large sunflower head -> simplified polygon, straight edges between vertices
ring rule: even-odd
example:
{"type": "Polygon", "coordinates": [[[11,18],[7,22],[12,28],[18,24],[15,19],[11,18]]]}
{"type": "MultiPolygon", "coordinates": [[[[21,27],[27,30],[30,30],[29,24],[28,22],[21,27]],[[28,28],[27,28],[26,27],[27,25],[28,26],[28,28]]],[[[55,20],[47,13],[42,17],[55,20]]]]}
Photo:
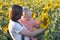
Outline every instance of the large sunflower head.
{"type": "Polygon", "coordinates": [[[45,13],[40,16],[41,19],[39,19],[43,21],[42,22],[40,25],[39,23],[40,27],[40,28],[45,29],[47,28],[50,23],[50,18],[48,14],[45,13]]]}
{"type": "MultiPolygon", "coordinates": [[[[38,20],[42,20],[42,23],[39,24],[40,28],[44,29],[43,30],[47,28],[49,26],[50,22],[50,18],[48,14],[44,13],[42,13],[39,18],[36,19],[38,20]]],[[[35,30],[37,29],[35,28],[34,28],[35,30]]]]}

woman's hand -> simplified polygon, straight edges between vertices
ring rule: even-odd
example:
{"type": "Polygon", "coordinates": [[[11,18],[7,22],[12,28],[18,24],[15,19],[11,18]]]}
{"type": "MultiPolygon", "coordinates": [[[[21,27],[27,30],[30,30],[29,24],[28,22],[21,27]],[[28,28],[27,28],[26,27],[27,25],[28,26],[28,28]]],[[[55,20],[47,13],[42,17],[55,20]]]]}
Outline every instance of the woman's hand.
{"type": "Polygon", "coordinates": [[[35,36],[43,31],[42,29],[38,29],[38,30],[32,32],[26,29],[23,29],[20,33],[20,34],[28,36],[30,36],[34,37],[35,36]]]}

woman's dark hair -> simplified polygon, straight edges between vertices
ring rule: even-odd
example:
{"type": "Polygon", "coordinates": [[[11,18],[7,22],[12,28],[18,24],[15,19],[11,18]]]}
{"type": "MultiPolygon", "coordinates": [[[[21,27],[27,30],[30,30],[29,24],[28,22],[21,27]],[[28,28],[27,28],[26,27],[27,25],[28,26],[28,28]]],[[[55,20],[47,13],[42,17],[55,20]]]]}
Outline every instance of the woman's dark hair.
{"type": "Polygon", "coordinates": [[[11,20],[17,22],[17,20],[21,18],[22,14],[22,7],[18,5],[12,5],[11,8],[12,10],[10,14],[9,15],[11,20]]]}

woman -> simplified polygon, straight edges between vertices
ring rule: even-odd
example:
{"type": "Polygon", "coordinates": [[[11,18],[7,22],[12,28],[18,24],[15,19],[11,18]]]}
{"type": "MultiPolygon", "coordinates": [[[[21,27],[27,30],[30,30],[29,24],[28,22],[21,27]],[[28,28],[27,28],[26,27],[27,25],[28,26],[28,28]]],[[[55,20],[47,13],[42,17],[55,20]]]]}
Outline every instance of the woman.
{"type": "Polygon", "coordinates": [[[24,38],[27,40],[31,40],[28,38],[30,37],[28,36],[33,37],[43,31],[42,29],[38,29],[38,30],[32,32],[27,29],[21,22],[20,20],[22,16],[23,11],[21,6],[17,5],[14,5],[10,7],[9,10],[9,14],[10,20],[9,25],[8,29],[9,27],[9,32],[13,40],[22,40],[22,35],[26,35],[27,37],[24,38]],[[20,24],[19,25],[19,23],[20,23],[20,24]]]}

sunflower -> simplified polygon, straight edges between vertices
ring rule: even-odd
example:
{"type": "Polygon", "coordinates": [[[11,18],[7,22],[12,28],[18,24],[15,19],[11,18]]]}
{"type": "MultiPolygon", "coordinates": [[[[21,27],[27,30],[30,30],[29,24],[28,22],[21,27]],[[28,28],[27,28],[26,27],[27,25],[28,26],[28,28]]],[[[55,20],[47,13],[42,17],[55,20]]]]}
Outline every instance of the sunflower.
{"type": "Polygon", "coordinates": [[[8,29],[8,26],[7,25],[4,27],[3,28],[4,33],[7,33],[8,29]]]}
{"type": "Polygon", "coordinates": [[[3,4],[0,0],[0,9],[2,9],[2,4],[3,4]]]}
{"type": "Polygon", "coordinates": [[[44,13],[42,13],[40,17],[40,20],[42,20],[42,22],[43,23],[39,24],[40,28],[45,29],[49,26],[50,22],[50,18],[48,14],[44,13]]]}
{"type": "Polygon", "coordinates": [[[18,1],[17,4],[21,6],[22,6],[22,2],[20,1],[18,1]]]}
{"type": "Polygon", "coordinates": [[[32,12],[32,17],[33,19],[36,18],[36,13],[34,12],[32,12]]]}
{"type": "MultiPolygon", "coordinates": [[[[42,13],[39,18],[36,19],[38,20],[42,20],[42,23],[39,24],[40,28],[44,30],[45,29],[49,26],[50,22],[50,18],[48,14],[46,13],[42,13]]],[[[35,28],[34,28],[35,30],[37,29],[35,28]]]]}

